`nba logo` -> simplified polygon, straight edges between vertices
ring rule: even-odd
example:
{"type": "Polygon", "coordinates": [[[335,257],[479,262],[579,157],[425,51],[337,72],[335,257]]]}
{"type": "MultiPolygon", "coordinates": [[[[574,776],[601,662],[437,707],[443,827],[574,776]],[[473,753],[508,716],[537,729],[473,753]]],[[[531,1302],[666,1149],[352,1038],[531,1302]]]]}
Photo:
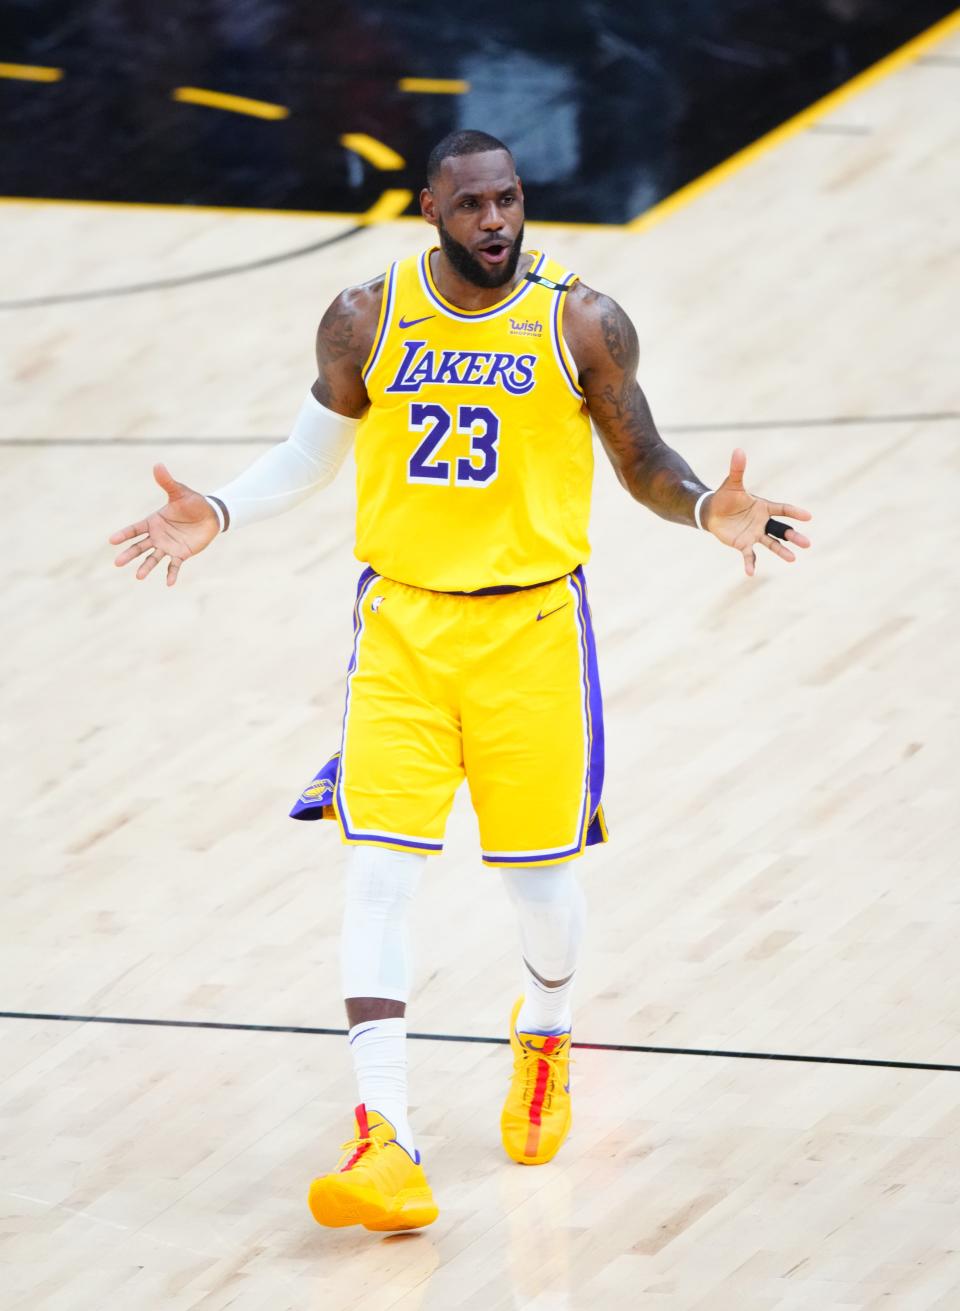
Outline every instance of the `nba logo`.
{"type": "Polygon", "coordinates": [[[371,613],[377,613],[385,598],[382,596],[375,596],[371,602],[371,613]]]}

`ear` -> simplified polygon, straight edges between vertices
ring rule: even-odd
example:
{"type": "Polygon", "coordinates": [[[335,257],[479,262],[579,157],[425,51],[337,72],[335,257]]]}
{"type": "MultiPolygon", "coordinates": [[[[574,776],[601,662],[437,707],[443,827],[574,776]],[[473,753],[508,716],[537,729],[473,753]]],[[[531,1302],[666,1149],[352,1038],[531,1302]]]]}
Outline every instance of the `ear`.
{"type": "Polygon", "coordinates": [[[420,195],[421,213],[424,219],[433,226],[438,226],[438,221],[436,205],[436,199],[432,191],[428,187],[424,187],[421,191],[420,195]]]}

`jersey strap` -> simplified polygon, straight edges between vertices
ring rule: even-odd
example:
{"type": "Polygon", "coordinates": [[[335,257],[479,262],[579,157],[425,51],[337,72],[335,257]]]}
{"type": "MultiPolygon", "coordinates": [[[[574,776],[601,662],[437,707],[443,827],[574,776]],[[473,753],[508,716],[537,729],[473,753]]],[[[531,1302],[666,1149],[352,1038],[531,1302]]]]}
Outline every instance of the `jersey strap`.
{"type": "Polygon", "coordinates": [[[537,273],[530,271],[523,275],[527,281],[543,286],[549,290],[561,293],[570,290],[572,283],[564,284],[560,284],[537,273]]]}

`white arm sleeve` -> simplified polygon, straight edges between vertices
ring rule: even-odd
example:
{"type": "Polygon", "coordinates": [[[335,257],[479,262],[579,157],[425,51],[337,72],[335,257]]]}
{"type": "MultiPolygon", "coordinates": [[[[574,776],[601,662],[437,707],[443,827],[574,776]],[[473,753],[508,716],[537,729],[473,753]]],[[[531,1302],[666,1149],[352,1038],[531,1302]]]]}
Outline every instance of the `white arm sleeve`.
{"type": "Polygon", "coordinates": [[[353,442],[358,420],[334,412],[321,405],[310,391],[301,407],[289,438],[266,452],[237,477],[207,497],[218,516],[222,530],[254,523],[289,510],[332,481],[353,442]],[[223,505],[230,519],[224,518],[223,505]]]}

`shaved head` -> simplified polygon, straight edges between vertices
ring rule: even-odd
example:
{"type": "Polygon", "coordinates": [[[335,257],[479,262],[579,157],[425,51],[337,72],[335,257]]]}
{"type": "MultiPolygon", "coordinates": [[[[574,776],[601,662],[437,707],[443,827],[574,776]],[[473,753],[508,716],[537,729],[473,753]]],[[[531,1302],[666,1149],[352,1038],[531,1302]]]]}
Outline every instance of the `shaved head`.
{"type": "Polygon", "coordinates": [[[504,143],[487,133],[476,130],[463,130],[446,135],[432,150],[427,161],[427,184],[430,188],[438,178],[444,161],[449,158],[457,158],[468,155],[499,151],[505,152],[513,165],[512,154],[504,143]]]}

